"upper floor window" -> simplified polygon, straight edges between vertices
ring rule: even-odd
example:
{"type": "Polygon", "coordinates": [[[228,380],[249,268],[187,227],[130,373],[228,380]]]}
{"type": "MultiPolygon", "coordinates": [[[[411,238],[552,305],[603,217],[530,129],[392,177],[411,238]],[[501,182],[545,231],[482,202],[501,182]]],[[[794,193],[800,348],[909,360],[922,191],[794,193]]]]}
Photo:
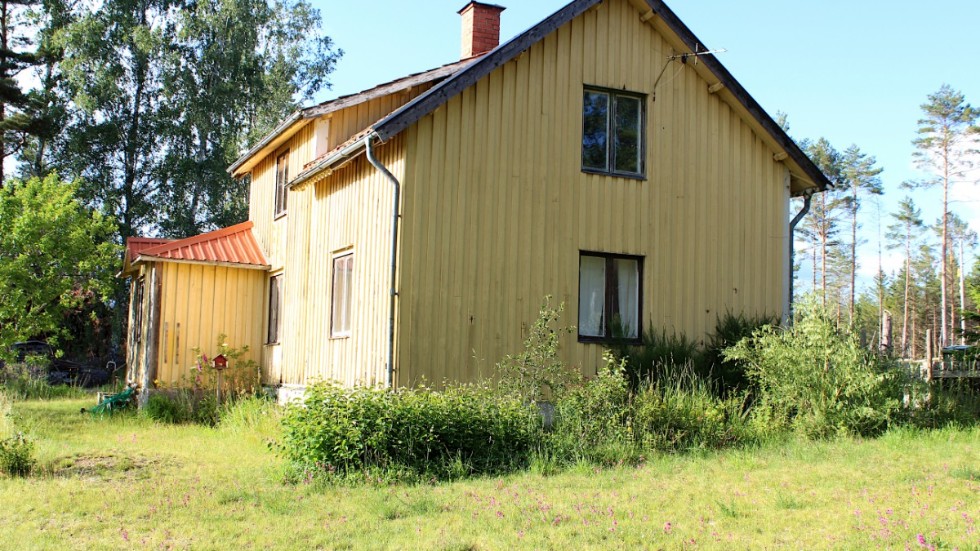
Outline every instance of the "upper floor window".
{"type": "Polygon", "coordinates": [[[591,252],[582,252],[580,256],[578,329],[580,341],[592,342],[621,339],[638,340],[641,334],[641,301],[642,257],[591,252]]]}
{"type": "Polygon", "coordinates": [[[642,177],[644,173],[644,158],[645,142],[643,133],[645,97],[638,94],[586,88],[584,92],[583,107],[582,166],[584,171],[635,177],[642,177]]]}
{"type": "Polygon", "coordinates": [[[274,215],[278,217],[286,212],[287,192],[286,184],[288,183],[288,163],[289,151],[287,150],[278,156],[276,162],[275,185],[275,200],[274,215]]]}

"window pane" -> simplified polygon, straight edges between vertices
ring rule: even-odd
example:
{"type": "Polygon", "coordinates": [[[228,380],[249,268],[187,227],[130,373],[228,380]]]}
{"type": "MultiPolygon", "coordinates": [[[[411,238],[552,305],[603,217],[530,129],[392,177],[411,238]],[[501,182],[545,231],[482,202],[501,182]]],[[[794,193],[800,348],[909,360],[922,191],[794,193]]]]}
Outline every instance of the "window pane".
{"type": "Polygon", "coordinates": [[[619,336],[627,338],[637,338],[639,329],[639,270],[638,261],[633,259],[614,259],[614,279],[613,283],[615,294],[617,319],[619,336]]]}
{"type": "Polygon", "coordinates": [[[615,160],[614,167],[617,172],[641,173],[640,144],[641,116],[641,102],[639,98],[616,96],[615,101],[615,143],[614,150],[615,160]]]}
{"type": "Polygon", "coordinates": [[[604,170],[608,169],[608,135],[609,96],[604,93],[585,91],[584,96],[582,156],[583,167],[604,170]]]}
{"type": "Polygon", "coordinates": [[[279,322],[280,318],[279,313],[281,293],[280,283],[281,277],[277,276],[270,279],[269,304],[268,326],[267,339],[267,343],[277,343],[279,340],[279,322]]]}
{"type": "Polygon", "coordinates": [[[334,259],[333,288],[331,316],[331,334],[335,336],[342,336],[350,333],[352,276],[353,255],[349,254],[334,259]]]}
{"type": "Polygon", "coordinates": [[[580,257],[580,287],[579,318],[578,322],[580,335],[601,337],[605,335],[604,319],[605,291],[605,283],[606,277],[605,270],[606,262],[604,258],[584,255],[580,257]]]}

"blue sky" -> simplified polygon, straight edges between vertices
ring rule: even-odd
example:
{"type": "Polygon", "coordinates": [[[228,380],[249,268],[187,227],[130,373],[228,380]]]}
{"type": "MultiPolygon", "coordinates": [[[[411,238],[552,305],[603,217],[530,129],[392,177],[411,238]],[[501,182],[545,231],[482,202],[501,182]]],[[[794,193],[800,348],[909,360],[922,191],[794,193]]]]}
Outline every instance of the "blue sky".
{"type": "MultiPolygon", "coordinates": [[[[825,137],[840,150],[853,143],[877,158],[886,191],[881,207],[886,216],[906,193],[898,188],[901,181],[924,177],[912,164],[911,154],[920,105],[945,82],[964,93],[969,102],[980,106],[980,42],[976,28],[980,15],[980,3],[966,0],[900,1],[857,0],[789,1],[783,0],[675,0],[666,2],[708,48],[728,50],[717,57],[771,115],[780,110],[789,116],[790,132],[796,139],[825,137]]],[[[320,100],[356,92],[382,82],[459,59],[460,18],[457,12],[467,0],[376,0],[366,3],[313,0],[324,19],[324,30],[346,53],[332,77],[333,89],[321,94],[320,100]]],[[[502,15],[501,40],[509,39],[567,4],[565,0],[495,0],[507,8],[502,15]]],[[[950,209],[967,219],[980,234],[980,185],[960,185],[950,209]]],[[[914,193],[928,224],[940,217],[939,189],[914,193]]],[[[870,214],[864,230],[870,242],[863,252],[865,273],[877,269],[875,230],[870,214]]],[[[886,259],[886,268],[895,268],[901,263],[895,255],[886,259]]],[[[971,177],[980,178],[979,169],[971,177]]]]}

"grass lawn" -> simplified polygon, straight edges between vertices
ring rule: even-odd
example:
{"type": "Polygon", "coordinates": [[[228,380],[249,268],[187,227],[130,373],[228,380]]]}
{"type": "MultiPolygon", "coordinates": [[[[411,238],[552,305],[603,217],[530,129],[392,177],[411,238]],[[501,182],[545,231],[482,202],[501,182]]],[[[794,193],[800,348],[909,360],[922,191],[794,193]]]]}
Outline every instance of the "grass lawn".
{"type": "Polygon", "coordinates": [[[27,479],[0,478],[0,549],[127,549],[136,547],[214,549],[528,549],[638,548],[759,549],[980,548],[980,430],[898,431],[875,440],[842,440],[818,444],[798,442],[698,456],[656,457],[642,467],[599,470],[583,467],[555,476],[529,474],[440,485],[349,488],[283,483],[284,464],[267,446],[277,431],[274,418],[216,428],[160,425],[132,415],[97,420],[78,412],[92,400],[15,402],[13,420],[36,440],[41,472],[27,479]]]}

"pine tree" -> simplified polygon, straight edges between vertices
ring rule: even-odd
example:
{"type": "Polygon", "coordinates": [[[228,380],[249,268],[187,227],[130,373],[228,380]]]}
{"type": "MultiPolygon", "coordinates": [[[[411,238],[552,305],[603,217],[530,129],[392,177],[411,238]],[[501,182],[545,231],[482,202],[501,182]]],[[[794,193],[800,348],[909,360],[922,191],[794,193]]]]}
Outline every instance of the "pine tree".
{"type": "Polygon", "coordinates": [[[962,93],[954,90],[947,84],[943,84],[937,92],[928,96],[928,101],[920,106],[924,117],[918,120],[917,138],[912,142],[917,150],[914,154],[915,160],[919,167],[932,172],[936,177],[918,184],[924,187],[941,186],[943,191],[940,250],[941,274],[940,278],[941,292],[940,342],[943,347],[951,342],[952,319],[947,310],[949,277],[948,264],[949,197],[951,187],[962,179],[971,164],[969,158],[975,151],[974,124],[980,114],[967,103],[962,93]]]}
{"type": "Polygon", "coordinates": [[[841,169],[843,182],[849,187],[850,194],[845,199],[845,207],[851,223],[851,232],[849,246],[849,286],[848,307],[849,319],[853,321],[856,289],[856,274],[858,266],[857,255],[860,202],[862,195],[883,195],[883,188],[879,176],[884,169],[876,166],[876,159],[864,153],[854,144],[846,149],[841,157],[841,169]]]}
{"type": "Polygon", "coordinates": [[[904,273],[903,312],[901,350],[904,355],[909,352],[910,296],[912,281],[912,273],[911,268],[913,247],[915,243],[917,233],[924,225],[921,216],[921,211],[917,209],[911,197],[906,196],[900,203],[898,211],[892,214],[895,223],[889,225],[886,235],[890,249],[903,248],[905,253],[904,273]]]}

